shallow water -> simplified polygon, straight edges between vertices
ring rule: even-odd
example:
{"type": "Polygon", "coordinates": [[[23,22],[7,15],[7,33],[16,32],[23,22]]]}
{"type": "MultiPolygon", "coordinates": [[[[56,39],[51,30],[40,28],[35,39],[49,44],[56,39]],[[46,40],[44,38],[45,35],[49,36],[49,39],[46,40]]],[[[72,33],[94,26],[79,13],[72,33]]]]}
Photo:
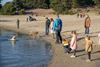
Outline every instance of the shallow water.
{"type": "Polygon", "coordinates": [[[18,34],[17,39],[17,41],[16,42],[7,40],[10,38],[12,38],[10,37],[14,34],[16,34],[16,33],[9,31],[0,31],[0,67],[47,67],[47,65],[49,61],[51,58],[50,48],[51,48],[50,44],[42,40],[32,39],[31,39],[27,36],[26,35],[22,35],[18,34]]]}

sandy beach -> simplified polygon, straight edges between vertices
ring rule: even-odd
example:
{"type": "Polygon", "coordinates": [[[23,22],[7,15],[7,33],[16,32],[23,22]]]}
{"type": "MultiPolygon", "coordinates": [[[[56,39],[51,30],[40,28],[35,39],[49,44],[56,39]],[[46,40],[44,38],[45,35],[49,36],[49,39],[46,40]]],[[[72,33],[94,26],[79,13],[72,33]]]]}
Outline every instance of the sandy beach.
{"type": "MultiPolygon", "coordinates": [[[[98,15],[94,13],[91,13],[89,14],[92,21],[90,31],[90,36],[94,38],[91,39],[94,41],[94,49],[92,53],[92,61],[90,62],[86,62],[87,55],[86,54],[83,49],[84,49],[84,40],[82,39],[79,40],[78,42],[77,57],[75,58],[70,58],[71,54],[67,55],[69,54],[64,53],[63,48],[61,44],[55,44],[55,40],[50,36],[52,35],[44,36],[45,22],[46,19],[44,18],[47,17],[52,18],[50,17],[54,18],[57,16],[55,15],[47,15],[44,17],[45,16],[31,16],[37,19],[37,21],[27,22],[26,19],[28,16],[29,15],[22,15],[16,16],[18,15],[12,16],[6,16],[0,15],[0,27],[5,29],[13,31],[22,33],[27,34],[29,34],[31,32],[38,32],[38,33],[37,37],[38,36],[46,40],[51,43],[52,46],[53,56],[51,60],[48,65],[48,67],[99,67],[100,65],[100,45],[98,45],[98,38],[97,36],[99,32],[100,34],[100,15],[98,15]],[[18,18],[20,21],[20,28],[18,29],[17,30],[16,21],[18,18]]],[[[82,38],[85,36],[84,31],[84,19],[86,18],[77,18],[77,16],[75,15],[60,15],[61,20],[62,18],[63,24],[62,33],[61,33],[63,38],[67,38],[70,37],[70,33],[72,30],[76,30],[78,34],[78,38],[82,38]]]]}

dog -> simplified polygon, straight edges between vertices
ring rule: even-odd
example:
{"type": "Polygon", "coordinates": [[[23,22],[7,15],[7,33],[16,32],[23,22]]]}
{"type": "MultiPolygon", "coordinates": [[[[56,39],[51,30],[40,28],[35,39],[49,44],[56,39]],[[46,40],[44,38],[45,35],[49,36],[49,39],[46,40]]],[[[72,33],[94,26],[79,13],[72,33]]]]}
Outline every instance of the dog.
{"type": "Polygon", "coordinates": [[[33,37],[31,38],[36,38],[37,37],[39,33],[37,32],[31,32],[33,31],[29,32],[29,36],[33,37]]]}

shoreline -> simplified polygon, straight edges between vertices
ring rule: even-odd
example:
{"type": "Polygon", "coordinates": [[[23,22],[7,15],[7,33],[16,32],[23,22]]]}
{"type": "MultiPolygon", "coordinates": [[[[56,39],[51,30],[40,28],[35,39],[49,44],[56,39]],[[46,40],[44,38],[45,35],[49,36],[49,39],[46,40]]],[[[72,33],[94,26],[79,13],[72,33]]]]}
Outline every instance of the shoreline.
{"type": "MultiPolygon", "coordinates": [[[[81,54],[84,54],[84,52],[79,52],[78,55],[79,57],[74,58],[70,58],[71,53],[70,55],[68,55],[63,52],[63,48],[61,44],[55,44],[55,40],[50,36],[52,35],[46,36],[44,38],[44,34],[42,34],[44,30],[44,21],[45,21],[44,17],[37,17],[39,18],[38,21],[34,22],[35,21],[30,22],[26,22],[25,19],[26,16],[17,16],[11,17],[13,16],[9,16],[7,17],[5,16],[1,19],[3,19],[7,18],[5,19],[9,20],[9,18],[13,21],[11,22],[0,22],[0,27],[5,29],[21,33],[26,34],[30,35],[28,34],[31,32],[32,32],[34,36],[36,35],[45,40],[46,40],[46,41],[51,43],[52,48],[51,48],[53,52],[53,56],[51,60],[48,65],[48,67],[79,67],[80,64],[80,67],[98,67],[100,66],[99,62],[100,64],[100,60],[95,60],[89,63],[85,62],[86,56],[87,55],[83,55],[81,54]],[[21,26],[20,29],[17,29],[16,26],[16,18],[19,18],[17,17],[21,18],[21,24],[20,22],[21,26]],[[34,33],[38,32],[38,34],[34,34],[34,33]],[[81,57],[80,55],[81,55],[82,55],[81,57]]],[[[69,33],[72,29],[73,31],[73,28],[79,32],[77,33],[82,33],[83,29],[82,25],[80,25],[81,23],[79,22],[85,20],[83,19],[85,18],[81,19],[74,18],[72,17],[76,17],[74,16],[61,16],[64,22],[63,32],[62,36],[65,37],[65,35],[69,35],[71,33],[69,33]],[[74,25],[76,21],[77,22],[79,23],[76,23],[76,25],[74,25]],[[71,23],[65,23],[67,22],[73,22],[71,23]],[[72,26],[69,26],[70,25],[72,24],[72,26]],[[73,20],[71,20],[71,19],[73,18],[73,20]],[[65,18],[67,17],[67,19],[65,18]],[[70,20],[68,20],[69,18],[70,20]],[[67,24],[68,26],[66,26],[67,24]],[[78,28],[77,26],[78,24],[78,28]],[[66,31],[67,29],[67,33],[66,31]]],[[[92,24],[94,24],[93,27],[93,33],[94,31],[93,35],[97,35],[100,30],[99,31],[100,24],[99,22],[100,20],[98,16],[95,17],[94,15],[93,20],[94,21],[95,21],[97,22],[92,24]],[[96,28],[94,27],[95,25],[96,27],[96,28]]],[[[100,58],[100,56],[99,58],[100,54],[99,53],[95,53],[97,54],[94,54],[93,59],[100,58]]],[[[81,47],[77,50],[83,49],[83,41],[79,42],[80,45],[78,46],[81,47]]],[[[93,52],[95,52],[100,48],[96,47],[95,47],[95,51],[93,52]]],[[[54,15],[53,17],[55,17],[54,15]]]]}

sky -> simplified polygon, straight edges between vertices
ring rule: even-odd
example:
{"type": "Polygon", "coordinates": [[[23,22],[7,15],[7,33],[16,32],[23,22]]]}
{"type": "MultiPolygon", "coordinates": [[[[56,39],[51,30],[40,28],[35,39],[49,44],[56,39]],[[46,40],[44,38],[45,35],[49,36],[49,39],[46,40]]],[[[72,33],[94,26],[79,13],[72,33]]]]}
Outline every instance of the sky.
{"type": "Polygon", "coordinates": [[[13,1],[11,0],[2,0],[1,3],[3,6],[6,2],[13,1]]]}

